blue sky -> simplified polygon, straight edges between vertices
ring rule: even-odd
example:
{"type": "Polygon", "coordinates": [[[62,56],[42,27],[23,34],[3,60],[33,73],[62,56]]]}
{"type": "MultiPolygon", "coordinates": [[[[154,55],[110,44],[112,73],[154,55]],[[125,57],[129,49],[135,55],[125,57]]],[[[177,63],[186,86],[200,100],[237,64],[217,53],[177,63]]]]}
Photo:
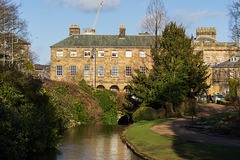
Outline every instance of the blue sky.
{"type": "MultiPolygon", "coordinates": [[[[38,63],[45,64],[50,62],[50,46],[66,38],[69,33],[69,28],[71,24],[78,24],[82,32],[82,28],[92,28],[96,15],[101,0],[14,0],[12,1],[22,5],[20,8],[20,17],[25,19],[28,23],[28,29],[30,33],[31,50],[35,51],[39,55],[39,59],[38,63]]],[[[183,24],[186,28],[187,34],[195,36],[196,27],[217,27],[217,41],[226,42],[230,41],[230,34],[228,24],[229,18],[227,15],[227,6],[232,0],[163,0],[167,13],[171,20],[183,24]]],[[[142,31],[140,27],[141,21],[144,17],[150,0],[104,0],[102,9],[99,16],[95,29],[96,29],[96,34],[118,34],[120,25],[125,23],[126,30],[126,34],[131,35],[136,35],[142,31]]]]}

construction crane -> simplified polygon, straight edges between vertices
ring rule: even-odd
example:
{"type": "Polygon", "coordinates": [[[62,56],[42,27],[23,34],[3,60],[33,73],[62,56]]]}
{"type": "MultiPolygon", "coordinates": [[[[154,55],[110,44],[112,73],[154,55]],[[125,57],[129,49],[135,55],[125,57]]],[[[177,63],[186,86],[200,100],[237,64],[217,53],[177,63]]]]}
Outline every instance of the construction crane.
{"type": "Polygon", "coordinates": [[[99,8],[95,19],[94,24],[92,28],[94,31],[95,29],[96,24],[100,11],[103,4],[103,0],[102,0],[99,6],[99,8]]]}

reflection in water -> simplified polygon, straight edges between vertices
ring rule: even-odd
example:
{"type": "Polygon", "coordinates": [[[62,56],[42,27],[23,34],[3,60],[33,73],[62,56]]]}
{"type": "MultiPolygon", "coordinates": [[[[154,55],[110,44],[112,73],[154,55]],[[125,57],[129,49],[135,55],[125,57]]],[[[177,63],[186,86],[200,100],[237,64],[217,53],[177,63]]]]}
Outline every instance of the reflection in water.
{"type": "Polygon", "coordinates": [[[36,155],[30,159],[37,160],[94,160],[136,160],[140,159],[129,150],[126,145],[122,143],[120,137],[124,129],[124,126],[113,126],[91,125],[93,126],[85,125],[81,125],[79,128],[69,129],[64,132],[64,137],[61,146],[55,151],[48,152],[41,155],[36,155]]]}

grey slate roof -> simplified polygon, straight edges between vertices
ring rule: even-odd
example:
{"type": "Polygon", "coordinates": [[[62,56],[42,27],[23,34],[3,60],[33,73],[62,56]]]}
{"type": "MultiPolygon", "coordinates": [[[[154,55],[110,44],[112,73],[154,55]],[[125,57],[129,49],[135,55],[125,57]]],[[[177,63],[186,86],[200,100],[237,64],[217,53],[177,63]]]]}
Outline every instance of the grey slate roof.
{"type": "Polygon", "coordinates": [[[119,39],[119,35],[87,35],[81,34],[83,35],[72,35],[61,41],[51,46],[52,47],[94,47],[92,46],[99,47],[150,47],[151,44],[153,39],[149,36],[143,35],[126,35],[124,39],[119,39]]]}
{"type": "Polygon", "coordinates": [[[50,65],[44,65],[38,64],[34,64],[35,68],[35,70],[40,70],[49,69],[50,67],[50,65]]]}
{"type": "Polygon", "coordinates": [[[239,60],[235,62],[231,62],[230,59],[228,60],[223,62],[215,65],[211,67],[214,68],[239,68],[240,66],[240,58],[239,60]]]}

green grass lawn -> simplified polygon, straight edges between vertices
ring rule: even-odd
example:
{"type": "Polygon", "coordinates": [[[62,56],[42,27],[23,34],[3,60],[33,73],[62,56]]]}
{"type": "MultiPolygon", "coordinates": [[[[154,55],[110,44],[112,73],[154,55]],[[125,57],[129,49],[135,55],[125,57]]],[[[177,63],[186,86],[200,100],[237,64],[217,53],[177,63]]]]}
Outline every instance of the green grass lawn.
{"type": "Polygon", "coordinates": [[[163,160],[186,159],[203,160],[201,159],[214,160],[234,160],[239,159],[240,148],[228,147],[213,145],[200,143],[181,140],[160,135],[155,133],[149,129],[153,125],[164,122],[172,119],[161,119],[153,121],[148,121],[140,122],[136,123],[123,134],[123,137],[127,139],[135,148],[137,152],[142,153],[149,156],[150,158],[163,160]]]}
{"type": "Polygon", "coordinates": [[[223,120],[227,117],[232,115],[233,116],[237,116],[238,114],[238,112],[223,112],[225,113],[220,113],[212,115],[208,117],[206,117],[206,121],[215,120],[223,120]]]}

